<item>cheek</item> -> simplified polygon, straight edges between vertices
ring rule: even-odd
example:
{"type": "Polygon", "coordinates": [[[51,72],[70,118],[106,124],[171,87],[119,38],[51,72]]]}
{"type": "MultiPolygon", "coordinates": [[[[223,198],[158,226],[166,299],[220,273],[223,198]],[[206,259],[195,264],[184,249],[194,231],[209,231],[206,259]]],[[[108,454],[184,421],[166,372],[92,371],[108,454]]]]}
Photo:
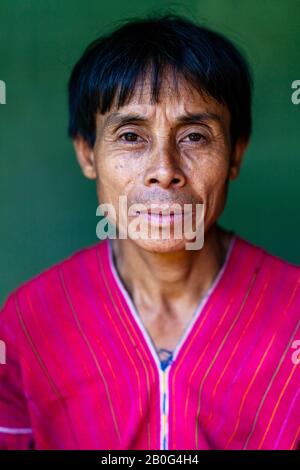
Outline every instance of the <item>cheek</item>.
{"type": "Polygon", "coordinates": [[[213,161],[211,157],[202,159],[200,164],[193,165],[189,180],[193,191],[197,200],[204,203],[204,214],[205,226],[206,228],[212,224],[214,220],[216,220],[222,212],[225,204],[226,198],[227,176],[229,167],[227,158],[217,158],[213,161]]]}
{"type": "Polygon", "coordinates": [[[210,159],[206,159],[199,164],[194,165],[190,172],[190,178],[191,184],[196,191],[202,194],[204,198],[209,198],[211,194],[217,194],[222,192],[226,183],[227,178],[229,169],[227,160],[220,161],[219,159],[214,162],[210,159]]]}
{"type": "Polygon", "coordinates": [[[207,184],[205,188],[206,198],[206,204],[207,220],[214,220],[218,218],[222,212],[225,206],[227,193],[228,181],[227,175],[228,171],[228,167],[220,167],[214,171],[210,173],[210,177],[207,181],[207,184]]]}
{"type": "Polygon", "coordinates": [[[128,193],[128,188],[132,179],[132,173],[129,169],[129,166],[123,161],[112,158],[105,158],[105,154],[97,154],[97,163],[96,167],[97,175],[97,187],[98,199],[103,202],[109,202],[115,205],[118,204],[118,196],[128,193]]]}

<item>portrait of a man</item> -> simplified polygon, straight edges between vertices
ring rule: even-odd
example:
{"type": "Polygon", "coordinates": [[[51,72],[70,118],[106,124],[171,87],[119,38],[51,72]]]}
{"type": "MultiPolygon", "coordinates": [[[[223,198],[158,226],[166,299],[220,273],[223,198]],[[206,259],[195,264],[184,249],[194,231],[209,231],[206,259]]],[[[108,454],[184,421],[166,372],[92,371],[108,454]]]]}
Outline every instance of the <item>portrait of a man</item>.
{"type": "Polygon", "coordinates": [[[6,365],[0,365],[0,449],[79,450],[174,450],[178,449],[219,450],[297,450],[300,445],[300,366],[295,353],[300,334],[300,266],[273,254],[220,223],[219,219],[226,206],[229,187],[239,176],[252,134],[252,98],[253,80],[248,62],[233,42],[220,33],[179,15],[166,14],[132,19],[90,43],[74,65],[68,80],[69,125],[68,131],[80,169],[85,177],[94,182],[99,205],[105,203],[104,220],[116,232],[114,237],[106,236],[52,265],[12,290],[4,302],[0,317],[0,338],[6,345],[6,365]],[[120,199],[126,200],[126,211],[121,210],[120,199]],[[184,230],[189,221],[192,235],[184,230]],[[166,227],[167,237],[160,236],[166,227]]]}

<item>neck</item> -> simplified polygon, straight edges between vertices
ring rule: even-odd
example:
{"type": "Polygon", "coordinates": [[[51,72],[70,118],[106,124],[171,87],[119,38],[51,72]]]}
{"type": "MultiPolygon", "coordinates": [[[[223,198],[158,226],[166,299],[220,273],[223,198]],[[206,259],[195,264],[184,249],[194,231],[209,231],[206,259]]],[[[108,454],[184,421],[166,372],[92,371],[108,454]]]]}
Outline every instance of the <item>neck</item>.
{"type": "Polygon", "coordinates": [[[137,308],[155,317],[160,312],[168,312],[180,315],[187,307],[197,306],[201,297],[205,294],[212,284],[224,262],[229,245],[233,234],[224,230],[215,223],[205,236],[204,244],[201,250],[184,250],[179,252],[165,253],[152,253],[142,249],[129,239],[123,240],[118,239],[112,240],[112,249],[115,267],[128,292],[137,308]]]}

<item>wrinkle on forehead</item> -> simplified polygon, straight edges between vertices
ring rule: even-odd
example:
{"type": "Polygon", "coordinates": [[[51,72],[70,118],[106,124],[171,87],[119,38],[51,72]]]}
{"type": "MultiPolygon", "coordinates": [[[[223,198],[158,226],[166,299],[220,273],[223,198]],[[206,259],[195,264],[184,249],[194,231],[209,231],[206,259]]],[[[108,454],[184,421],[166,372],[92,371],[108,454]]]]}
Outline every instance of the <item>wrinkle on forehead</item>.
{"type": "Polygon", "coordinates": [[[177,116],[190,112],[214,112],[222,116],[224,121],[229,123],[230,119],[230,114],[227,107],[219,102],[204,91],[201,93],[194,87],[181,75],[172,72],[164,73],[160,83],[159,94],[157,102],[153,101],[151,85],[151,76],[147,74],[139,78],[129,100],[124,105],[117,108],[115,99],[113,104],[109,111],[103,115],[97,114],[97,123],[101,128],[108,115],[117,111],[122,113],[135,112],[146,117],[150,120],[155,117],[160,118],[167,117],[167,119],[176,119],[177,116]]]}
{"type": "Polygon", "coordinates": [[[129,102],[132,104],[159,104],[164,101],[177,102],[182,100],[182,96],[189,97],[189,99],[195,100],[200,97],[205,101],[209,97],[204,91],[201,93],[181,75],[172,70],[166,71],[160,79],[159,90],[159,94],[157,98],[157,102],[154,101],[152,95],[152,88],[151,77],[148,75],[143,76],[137,80],[129,102]]]}

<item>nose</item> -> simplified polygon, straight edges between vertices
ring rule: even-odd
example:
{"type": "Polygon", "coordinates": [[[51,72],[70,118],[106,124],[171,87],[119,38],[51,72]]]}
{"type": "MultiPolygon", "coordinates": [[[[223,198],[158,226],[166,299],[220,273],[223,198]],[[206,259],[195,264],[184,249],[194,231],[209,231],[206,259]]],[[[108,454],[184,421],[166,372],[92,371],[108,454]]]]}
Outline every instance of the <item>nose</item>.
{"type": "Polygon", "coordinates": [[[144,178],[144,184],[149,187],[155,185],[159,186],[165,189],[170,187],[174,188],[178,188],[183,187],[186,183],[186,178],[183,172],[175,159],[174,154],[171,150],[164,148],[163,150],[157,151],[151,156],[148,168],[146,170],[144,178]]]}

